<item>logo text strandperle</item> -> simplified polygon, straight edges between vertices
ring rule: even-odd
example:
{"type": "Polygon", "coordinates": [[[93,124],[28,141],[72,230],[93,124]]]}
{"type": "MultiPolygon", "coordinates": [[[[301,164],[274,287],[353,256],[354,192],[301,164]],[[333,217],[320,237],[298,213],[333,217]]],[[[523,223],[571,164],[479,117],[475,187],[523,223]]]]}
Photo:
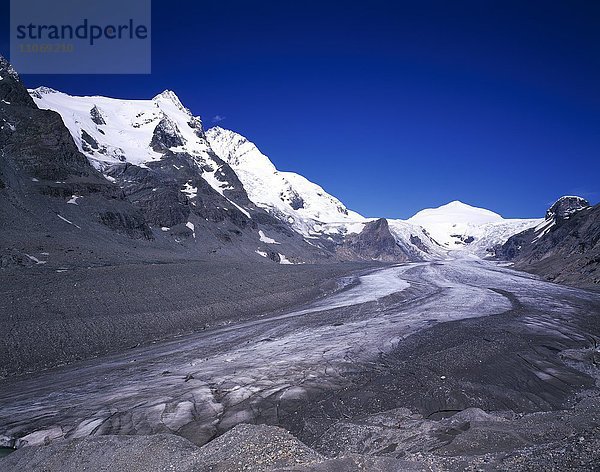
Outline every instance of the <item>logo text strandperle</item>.
{"type": "Polygon", "coordinates": [[[148,27],[142,24],[136,25],[133,19],[129,19],[128,23],[117,25],[107,25],[103,26],[95,24],[90,24],[89,19],[83,19],[81,23],[75,27],[71,25],[44,25],[31,23],[27,25],[17,25],[17,39],[56,40],[71,40],[75,39],[84,40],[88,40],[91,46],[100,39],[115,40],[129,39],[131,40],[138,39],[143,40],[148,38],[148,27]]]}

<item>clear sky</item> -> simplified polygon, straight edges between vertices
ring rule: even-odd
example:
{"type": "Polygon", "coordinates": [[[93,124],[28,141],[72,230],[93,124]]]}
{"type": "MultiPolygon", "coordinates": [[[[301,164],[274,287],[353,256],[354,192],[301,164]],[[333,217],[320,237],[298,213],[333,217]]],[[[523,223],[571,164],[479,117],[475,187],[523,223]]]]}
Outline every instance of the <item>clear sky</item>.
{"type": "MultiPolygon", "coordinates": [[[[174,90],[185,104],[210,127],[214,121],[251,139],[282,170],[295,171],[318,183],[351,208],[368,216],[409,217],[421,208],[441,205],[455,199],[494,210],[506,217],[541,217],[550,203],[563,194],[579,194],[596,204],[600,199],[600,2],[586,1],[360,1],[272,1],[153,1],[153,74],[146,76],[22,76],[28,87],[46,85],[74,95],[103,95],[126,98],[149,98],[166,88],[174,90]]],[[[8,54],[8,2],[4,2],[0,17],[0,53],[8,54]]]]}

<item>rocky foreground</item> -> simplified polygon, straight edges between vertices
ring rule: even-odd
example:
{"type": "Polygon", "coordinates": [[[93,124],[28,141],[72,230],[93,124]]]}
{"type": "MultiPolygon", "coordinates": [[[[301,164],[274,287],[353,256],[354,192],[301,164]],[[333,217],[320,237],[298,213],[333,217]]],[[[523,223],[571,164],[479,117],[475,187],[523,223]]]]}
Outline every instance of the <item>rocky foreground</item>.
{"type": "Polygon", "coordinates": [[[594,398],[583,402],[572,412],[493,416],[473,407],[442,421],[429,421],[404,409],[362,418],[360,425],[352,428],[342,425],[347,431],[333,431],[327,436],[338,445],[340,454],[335,458],[329,458],[308,447],[280,427],[241,424],[201,448],[181,437],[167,434],[147,436],[104,436],[57,442],[49,445],[20,449],[0,462],[5,471],[46,471],[77,472],[85,470],[146,472],[173,471],[187,472],[288,471],[340,472],[367,471],[378,472],[464,470],[510,470],[517,471],[540,470],[598,470],[600,466],[600,399],[594,398]]]}
{"type": "Polygon", "coordinates": [[[600,460],[600,411],[599,382],[600,294],[561,286],[482,261],[468,259],[397,266],[364,273],[344,290],[287,312],[235,322],[167,342],[162,342],[36,374],[5,379],[0,386],[1,443],[19,449],[0,461],[1,470],[195,470],[199,471],[272,470],[375,471],[426,470],[595,470],[600,460]]]}

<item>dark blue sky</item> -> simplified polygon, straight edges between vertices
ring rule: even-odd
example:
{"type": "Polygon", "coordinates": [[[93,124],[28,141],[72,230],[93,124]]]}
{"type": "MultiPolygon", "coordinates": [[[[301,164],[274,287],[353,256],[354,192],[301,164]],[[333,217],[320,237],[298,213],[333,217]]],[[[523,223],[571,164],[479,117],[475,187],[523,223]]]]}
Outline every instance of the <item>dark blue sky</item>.
{"type": "MultiPolygon", "coordinates": [[[[318,183],[353,209],[369,216],[407,217],[420,209],[457,199],[496,211],[507,217],[541,216],[552,201],[564,194],[579,194],[596,203],[600,198],[600,1],[497,1],[349,2],[171,1],[153,0],[153,74],[148,76],[22,76],[28,86],[46,85],[73,94],[92,94],[146,99],[167,88],[174,90],[184,103],[210,127],[212,116],[226,116],[220,125],[248,136],[282,170],[295,171],[318,183]]],[[[3,32],[8,31],[7,5],[0,19],[3,32]]],[[[7,54],[7,33],[0,44],[0,52],[7,54]]]]}

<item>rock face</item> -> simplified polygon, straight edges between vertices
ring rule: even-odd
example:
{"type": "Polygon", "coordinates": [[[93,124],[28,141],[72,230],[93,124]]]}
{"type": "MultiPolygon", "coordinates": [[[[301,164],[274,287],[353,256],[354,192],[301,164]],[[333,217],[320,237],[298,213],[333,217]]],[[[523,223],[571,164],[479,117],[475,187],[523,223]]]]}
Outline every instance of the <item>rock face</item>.
{"type": "Polygon", "coordinates": [[[27,91],[23,86],[17,73],[7,60],[4,57],[0,56],[0,76],[2,79],[0,82],[0,104],[9,104],[17,106],[22,106],[32,108],[36,108],[34,103],[31,97],[27,91]]]}
{"type": "Polygon", "coordinates": [[[563,196],[550,207],[546,213],[545,218],[547,220],[564,220],[569,218],[573,214],[581,210],[589,207],[590,205],[588,201],[578,196],[563,196]]]}
{"type": "Polygon", "coordinates": [[[105,125],[106,123],[102,114],[98,108],[98,107],[94,105],[90,112],[90,115],[93,122],[98,125],[105,125]]]}
{"type": "MultiPolygon", "coordinates": [[[[74,97],[46,88],[38,88],[30,93],[40,108],[59,111],[79,150],[95,168],[118,187],[126,200],[143,215],[146,222],[154,228],[154,236],[177,251],[188,252],[190,256],[199,255],[242,256],[256,260],[264,259],[278,263],[291,262],[314,262],[334,259],[332,252],[317,243],[311,244],[295,231],[287,219],[278,218],[256,205],[249,198],[246,189],[233,169],[213,151],[204,132],[201,119],[192,115],[173,92],[168,90],[149,100],[119,100],[102,97],[74,97]]],[[[101,220],[112,225],[121,219],[108,212],[101,220]]],[[[292,204],[303,205],[299,197],[292,204]]]]}
{"type": "MultiPolygon", "coordinates": [[[[350,260],[370,260],[390,262],[403,262],[411,259],[409,255],[398,245],[395,238],[390,231],[389,225],[386,219],[383,218],[367,223],[359,234],[348,235],[343,244],[339,247],[338,252],[342,258],[346,258],[350,260]]],[[[413,239],[413,244],[423,244],[420,240],[418,242],[413,239]]]]}
{"type": "Polygon", "coordinates": [[[3,183],[0,193],[0,221],[3,227],[2,251],[13,251],[13,255],[1,254],[14,260],[16,247],[21,247],[26,252],[32,247],[40,247],[43,240],[48,241],[54,231],[60,234],[61,228],[81,231],[80,239],[91,227],[98,231],[98,225],[135,239],[153,239],[152,233],[141,214],[125,199],[122,191],[108,181],[92,167],[85,156],[79,151],[59,114],[52,111],[38,109],[21,82],[19,77],[6,60],[0,57],[0,96],[4,97],[0,102],[0,177],[3,183]],[[77,212],[77,198],[84,198],[89,205],[85,214],[77,212]],[[79,213],[77,217],[78,223],[70,220],[70,214],[79,213]],[[67,200],[71,200],[74,205],[67,205],[67,200]]]}
{"type": "Polygon", "coordinates": [[[38,109],[29,96],[17,74],[0,61],[0,76],[5,77],[0,83],[0,106],[0,145],[4,159],[9,159],[15,166],[17,170],[27,174],[31,177],[46,180],[64,180],[71,176],[83,177],[98,184],[108,184],[89,164],[86,158],[78,151],[68,131],[62,123],[60,115],[51,111],[38,109]]]}
{"type": "Polygon", "coordinates": [[[600,287],[600,205],[591,207],[587,201],[579,197],[562,197],[550,207],[546,214],[546,219],[536,227],[513,236],[497,250],[497,256],[501,259],[513,261],[516,268],[539,274],[552,281],[581,286],[600,287]]]}
{"type": "Polygon", "coordinates": [[[150,145],[156,152],[164,151],[172,147],[182,146],[184,142],[180,132],[176,124],[171,121],[168,117],[163,117],[155,128],[150,145]]]}

